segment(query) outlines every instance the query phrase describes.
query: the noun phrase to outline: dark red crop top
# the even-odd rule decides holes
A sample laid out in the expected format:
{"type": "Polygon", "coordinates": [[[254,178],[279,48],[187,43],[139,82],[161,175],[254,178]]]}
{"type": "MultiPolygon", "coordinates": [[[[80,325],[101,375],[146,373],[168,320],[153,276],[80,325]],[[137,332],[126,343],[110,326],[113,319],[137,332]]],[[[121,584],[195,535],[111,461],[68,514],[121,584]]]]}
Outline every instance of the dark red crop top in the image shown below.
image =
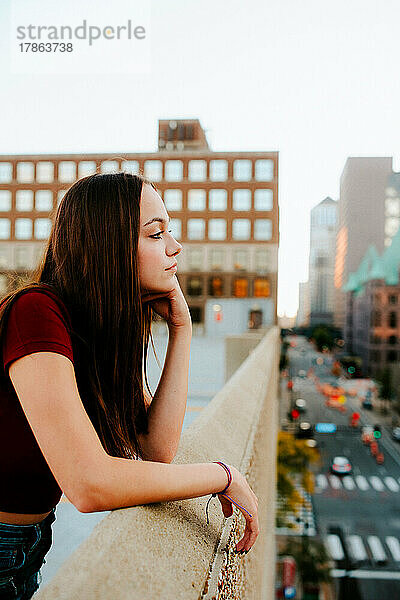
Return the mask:
{"type": "Polygon", "coordinates": [[[15,360],[23,356],[40,351],[49,351],[61,354],[73,361],[73,350],[71,338],[67,328],[71,323],[69,314],[64,304],[56,294],[46,288],[46,292],[39,290],[30,290],[21,294],[13,303],[8,317],[2,345],[4,373],[0,368],[0,511],[29,514],[49,512],[59,502],[62,492],[49,467],[37,443],[8,374],[8,367],[15,360]]]}

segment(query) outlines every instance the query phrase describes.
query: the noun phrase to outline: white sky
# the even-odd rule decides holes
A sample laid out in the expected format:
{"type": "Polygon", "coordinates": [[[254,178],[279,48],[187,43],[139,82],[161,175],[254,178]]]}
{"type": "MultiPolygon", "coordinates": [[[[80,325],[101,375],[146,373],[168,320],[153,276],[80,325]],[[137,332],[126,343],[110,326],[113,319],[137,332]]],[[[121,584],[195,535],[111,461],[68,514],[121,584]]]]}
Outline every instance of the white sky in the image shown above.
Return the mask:
{"type": "MultiPolygon", "coordinates": [[[[96,58],[96,73],[48,74],[17,74],[10,68],[10,47],[18,42],[11,39],[11,5],[20,11],[27,0],[2,0],[0,7],[0,153],[127,152],[156,150],[157,120],[161,118],[199,118],[206,131],[212,150],[278,150],[280,154],[280,240],[278,313],[294,315],[298,301],[298,282],[308,278],[309,210],[327,196],[338,199],[340,174],[348,156],[394,156],[394,170],[400,170],[400,116],[399,37],[400,3],[396,0],[247,0],[152,0],[146,42],[151,46],[151,61],[142,74],[134,63],[127,73],[102,73],[96,58]]],[[[137,0],[113,0],[111,13],[109,0],[70,0],[62,5],[51,0],[28,0],[35,7],[36,23],[44,23],[55,6],[64,24],[76,26],[85,18],[95,24],[140,23],[143,13],[137,0]]],[[[104,71],[111,69],[104,56],[104,71]]],[[[126,60],[126,44],[120,44],[126,60]]]]}

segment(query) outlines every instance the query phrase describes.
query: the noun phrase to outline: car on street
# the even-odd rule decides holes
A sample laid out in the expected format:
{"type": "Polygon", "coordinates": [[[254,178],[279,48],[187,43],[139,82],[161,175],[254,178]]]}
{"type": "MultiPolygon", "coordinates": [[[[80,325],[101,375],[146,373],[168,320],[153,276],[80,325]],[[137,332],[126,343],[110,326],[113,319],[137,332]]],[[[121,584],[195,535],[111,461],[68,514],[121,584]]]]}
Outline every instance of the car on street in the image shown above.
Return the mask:
{"type": "Polygon", "coordinates": [[[348,458],[344,456],[335,456],[332,460],[330,467],[331,472],[337,475],[341,475],[350,474],[352,470],[351,464],[348,458]]]}
{"type": "Polygon", "coordinates": [[[363,408],[368,410],[372,410],[373,406],[372,401],[367,398],[362,401],[362,406],[363,408]]]}
{"type": "Polygon", "coordinates": [[[300,371],[299,369],[298,376],[301,378],[305,378],[306,376],[306,371],[302,369],[300,371]]]}
{"type": "Polygon", "coordinates": [[[392,430],[391,434],[392,438],[393,439],[400,442],[400,427],[394,427],[392,430]]]}
{"type": "Polygon", "coordinates": [[[306,401],[304,400],[305,399],[299,398],[295,401],[295,408],[300,412],[305,412],[306,410],[306,401]]]}

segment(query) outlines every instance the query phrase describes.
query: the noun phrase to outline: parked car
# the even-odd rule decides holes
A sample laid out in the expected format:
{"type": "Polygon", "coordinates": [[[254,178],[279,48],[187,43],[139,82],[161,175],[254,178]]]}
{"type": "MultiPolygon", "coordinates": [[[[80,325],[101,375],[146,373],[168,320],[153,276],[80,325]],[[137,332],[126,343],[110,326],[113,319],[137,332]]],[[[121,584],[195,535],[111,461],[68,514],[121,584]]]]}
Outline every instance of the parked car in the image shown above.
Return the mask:
{"type": "Polygon", "coordinates": [[[352,467],[350,462],[348,458],[343,456],[337,456],[332,459],[330,469],[333,473],[337,475],[341,475],[350,474],[352,471],[352,467]]]}
{"type": "Polygon", "coordinates": [[[391,433],[392,437],[395,441],[399,441],[400,443],[400,427],[397,427],[393,428],[391,433]]]}
{"type": "Polygon", "coordinates": [[[372,401],[367,398],[362,401],[362,407],[368,410],[372,410],[373,406],[372,401]]]}

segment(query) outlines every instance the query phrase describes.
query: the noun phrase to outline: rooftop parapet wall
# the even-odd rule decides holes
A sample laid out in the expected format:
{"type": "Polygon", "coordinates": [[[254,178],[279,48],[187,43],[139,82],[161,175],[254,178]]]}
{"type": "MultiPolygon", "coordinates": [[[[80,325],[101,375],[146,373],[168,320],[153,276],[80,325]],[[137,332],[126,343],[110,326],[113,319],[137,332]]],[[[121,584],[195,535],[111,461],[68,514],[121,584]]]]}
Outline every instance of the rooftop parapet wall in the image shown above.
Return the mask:
{"type": "Polygon", "coordinates": [[[244,517],[235,506],[233,517],[225,519],[217,497],[211,501],[209,507],[209,526],[206,521],[205,508],[209,496],[193,499],[136,506],[112,511],[94,529],[91,534],[67,560],[50,582],[35,595],[35,600],[76,600],[109,599],[130,600],[146,598],[153,600],[221,600],[225,599],[272,600],[274,595],[275,542],[275,474],[278,409],[277,391],[279,350],[279,329],[273,327],[209,404],[183,433],[174,463],[194,463],[220,460],[236,466],[247,478],[259,499],[259,513],[260,533],[253,548],[247,555],[236,555],[233,551],[244,530],[244,517]]]}

